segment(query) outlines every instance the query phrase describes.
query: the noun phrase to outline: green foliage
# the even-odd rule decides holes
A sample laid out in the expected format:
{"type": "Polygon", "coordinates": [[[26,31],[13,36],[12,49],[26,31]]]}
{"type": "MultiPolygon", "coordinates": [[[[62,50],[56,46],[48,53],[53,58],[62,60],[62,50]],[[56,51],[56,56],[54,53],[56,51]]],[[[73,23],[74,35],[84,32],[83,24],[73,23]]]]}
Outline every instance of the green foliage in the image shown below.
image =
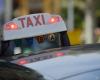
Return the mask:
{"type": "MultiPolygon", "coordinates": [[[[84,19],[84,15],[83,11],[77,8],[74,8],[74,13],[75,17],[74,15],[75,20],[74,18],[75,28],[82,28],[82,26],[84,19]]],[[[62,8],[61,13],[60,13],[64,20],[66,20],[68,16],[67,11],[67,9],[66,8],[62,8]]]]}
{"type": "Polygon", "coordinates": [[[79,8],[75,8],[74,10],[75,16],[74,23],[75,21],[75,27],[78,28],[82,28],[82,26],[84,19],[84,15],[83,11],[78,9],[79,8]]]}
{"type": "Polygon", "coordinates": [[[60,14],[65,21],[67,18],[67,9],[66,8],[62,8],[61,11],[61,12],[60,14]]]}

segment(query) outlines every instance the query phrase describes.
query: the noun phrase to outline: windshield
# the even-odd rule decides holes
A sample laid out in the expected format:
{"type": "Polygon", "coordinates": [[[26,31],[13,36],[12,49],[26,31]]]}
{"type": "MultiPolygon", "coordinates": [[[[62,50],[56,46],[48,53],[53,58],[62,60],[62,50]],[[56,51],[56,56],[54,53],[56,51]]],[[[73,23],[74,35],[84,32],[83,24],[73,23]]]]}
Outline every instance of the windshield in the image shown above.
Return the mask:
{"type": "Polygon", "coordinates": [[[46,49],[57,48],[60,46],[60,37],[59,33],[55,33],[51,34],[45,35],[35,37],[33,38],[34,37],[21,39],[6,41],[2,42],[2,46],[1,51],[2,49],[2,55],[8,56],[22,54],[23,55],[36,54],[38,52],[46,49]]]}

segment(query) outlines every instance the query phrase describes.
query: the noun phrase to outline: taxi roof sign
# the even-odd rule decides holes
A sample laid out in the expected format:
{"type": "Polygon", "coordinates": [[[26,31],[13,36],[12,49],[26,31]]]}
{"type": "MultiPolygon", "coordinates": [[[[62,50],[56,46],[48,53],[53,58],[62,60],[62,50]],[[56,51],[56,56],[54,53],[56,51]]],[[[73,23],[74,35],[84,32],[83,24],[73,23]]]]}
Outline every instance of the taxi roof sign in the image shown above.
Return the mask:
{"type": "Polygon", "coordinates": [[[47,34],[52,33],[66,31],[67,29],[65,24],[61,17],[62,16],[57,15],[53,15],[46,13],[39,13],[37,14],[32,14],[24,16],[18,17],[7,23],[3,26],[3,32],[2,37],[3,35],[3,40],[10,40],[24,38],[33,37],[47,34]],[[49,21],[52,17],[56,20],[52,20],[53,23],[50,23],[49,21]],[[14,28],[14,25],[10,25],[10,23],[13,23],[17,25],[17,27],[15,26],[14,28]]]}

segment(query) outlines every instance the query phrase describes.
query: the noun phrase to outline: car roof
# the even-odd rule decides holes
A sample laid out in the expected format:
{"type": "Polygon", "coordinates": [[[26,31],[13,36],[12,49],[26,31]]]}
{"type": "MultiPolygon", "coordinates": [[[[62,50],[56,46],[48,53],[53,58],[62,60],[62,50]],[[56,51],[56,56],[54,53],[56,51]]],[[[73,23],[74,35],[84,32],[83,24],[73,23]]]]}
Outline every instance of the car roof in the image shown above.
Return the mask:
{"type": "Polygon", "coordinates": [[[67,55],[63,56],[50,59],[46,60],[33,63],[27,64],[24,65],[28,67],[30,67],[28,68],[34,69],[41,73],[42,74],[49,80],[57,79],[61,80],[59,79],[63,80],[64,77],[69,77],[69,76],[84,72],[87,71],[85,72],[97,69],[100,69],[100,44],[92,44],[87,45],[84,45],[72,46],[68,48],[70,49],[64,48],[57,51],[62,51],[66,52],[67,55]]]}

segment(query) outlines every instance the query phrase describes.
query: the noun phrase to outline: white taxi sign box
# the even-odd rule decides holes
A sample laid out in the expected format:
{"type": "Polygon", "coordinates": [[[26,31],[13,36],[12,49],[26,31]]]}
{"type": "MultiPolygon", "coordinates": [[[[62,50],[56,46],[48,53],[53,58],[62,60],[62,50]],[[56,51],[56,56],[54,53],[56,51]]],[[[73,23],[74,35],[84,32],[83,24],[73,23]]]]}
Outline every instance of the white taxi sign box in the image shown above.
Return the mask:
{"type": "Polygon", "coordinates": [[[33,14],[24,16],[18,17],[7,23],[3,26],[3,40],[9,40],[18,39],[32,37],[43,35],[51,33],[53,33],[65,31],[67,30],[66,26],[64,22],[60,16],[58,15],[51,15],[47,13],[39,13],[37,14],[33,14]]]}

